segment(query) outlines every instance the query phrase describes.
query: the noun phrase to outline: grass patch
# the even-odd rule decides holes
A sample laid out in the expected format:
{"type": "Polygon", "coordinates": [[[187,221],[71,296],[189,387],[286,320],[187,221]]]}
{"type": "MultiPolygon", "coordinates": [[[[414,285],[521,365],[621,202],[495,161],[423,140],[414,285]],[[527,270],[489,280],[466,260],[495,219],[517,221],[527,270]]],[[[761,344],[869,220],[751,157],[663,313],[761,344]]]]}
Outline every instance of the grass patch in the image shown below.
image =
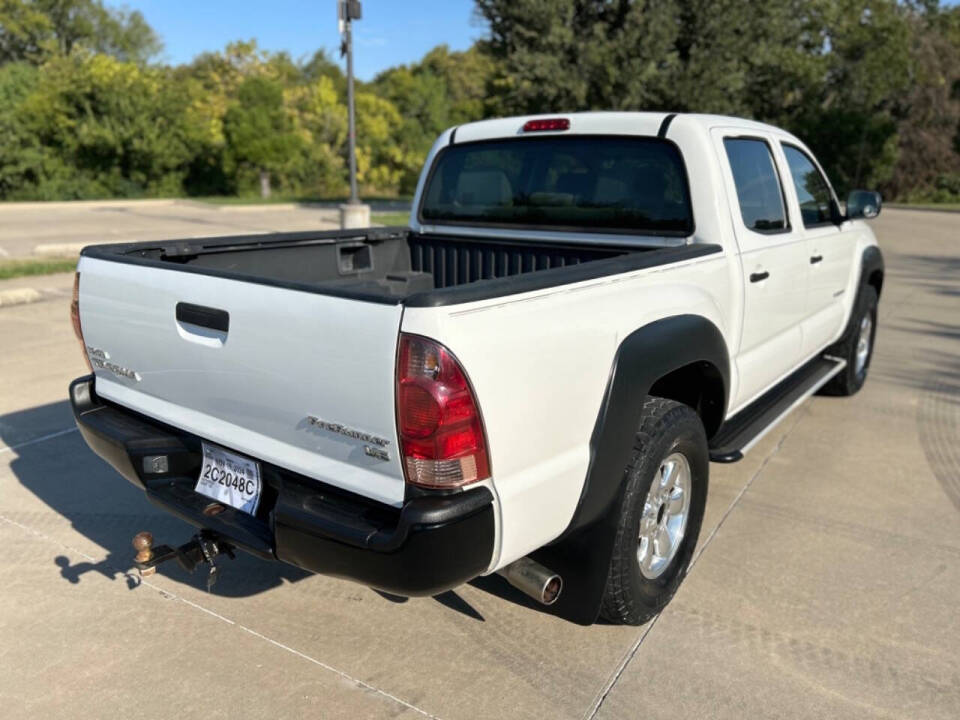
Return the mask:
{"type": "Polygon", "coordinates": [[[893,208],[902,208],[907,209],[912,208],[921,208],[935,210],[960,210],[960,202],[937,203],[927,202],[898,202],[896,203],[886,203],[887,206],[893,208]]]}
{"type": "Polygon", "coordinates": [[[77,258],[45,258],[41,259],[30,258],[26,259],[20,259],[0,260],[0,281],[19,277],[45,275],[75,271],[77,263],[77,258]]]}
{"type": "Polygon", "coordinates": [[[378,213],[372,213],[371,218],[371,222],[376,224],[388,226],[405,226],[409,225],[410,215],[408,212],[382,212],[378,213]]]}

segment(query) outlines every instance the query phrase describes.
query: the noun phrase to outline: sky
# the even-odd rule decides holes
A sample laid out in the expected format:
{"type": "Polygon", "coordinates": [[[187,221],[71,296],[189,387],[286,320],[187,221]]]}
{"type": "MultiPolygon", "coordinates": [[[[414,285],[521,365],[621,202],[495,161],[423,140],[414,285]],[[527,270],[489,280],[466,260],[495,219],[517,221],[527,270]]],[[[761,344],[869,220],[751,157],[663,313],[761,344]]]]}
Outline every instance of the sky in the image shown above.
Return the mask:
{"type": "MultiPolygon", "coordinates": [[[[309,57],[318,48],[325,47],[334,59],[339,60],[340,38],[337,26],[336,0],[191,0],[118,0],[110,5],[139,10],[161,38],[165,47],[161,59],[172,64],[187,63],[201,52],[221,49],[231,41],[255,38],[261,47],[271,50],[287,50],[294,58],[309,57]]],[[[474,0],[362,0],[363,19],[354,23],[354,51],[356,76],[369,81],[380,71],[392,66],[417,61],[434,46],[445,43],[455,50],[463,50],[484,33],[484,27],[473,18],[474,0]]]]}

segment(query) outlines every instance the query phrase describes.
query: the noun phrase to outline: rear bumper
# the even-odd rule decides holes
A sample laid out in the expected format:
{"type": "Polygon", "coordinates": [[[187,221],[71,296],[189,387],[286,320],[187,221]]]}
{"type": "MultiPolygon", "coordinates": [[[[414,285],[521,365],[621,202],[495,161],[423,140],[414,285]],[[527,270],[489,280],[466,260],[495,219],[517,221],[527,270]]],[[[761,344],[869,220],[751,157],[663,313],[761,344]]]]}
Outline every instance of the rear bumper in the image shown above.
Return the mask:
{"type": "Polygon", "coordinates": [[[229,508],[214,517],[202,514],[211,501],[193,491],[201,464],[201,439],[97,398],[92,375],[76,379],[70,386],[70,398],[78,428],[91,449],[131,482],[144,490],[151,502],[199,528],[208,529],[239,548],[266,559],[278,559],[307,570],[353,580],[389,592],[411,596],[440,594],[486,571],[493,555],[495,529],[492,493],[485,486],[453,495],[416,497],[407,501],[402,508],[392,508],[261,461],[264,487],[256,517],[229,508]],[[145,471],[144,456],[166,455],[169,469],[162,474],[145,471]]]}

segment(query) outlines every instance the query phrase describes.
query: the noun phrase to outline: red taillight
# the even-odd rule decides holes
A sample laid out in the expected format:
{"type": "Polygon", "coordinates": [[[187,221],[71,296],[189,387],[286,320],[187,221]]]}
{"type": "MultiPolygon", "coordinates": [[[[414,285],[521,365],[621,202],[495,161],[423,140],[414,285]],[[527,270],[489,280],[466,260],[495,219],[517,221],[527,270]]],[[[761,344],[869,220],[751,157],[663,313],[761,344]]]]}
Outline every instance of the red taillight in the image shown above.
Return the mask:
{"type": "Polygon", "coordinates": [[[476,398],[461,366],[449,350],[434,341],[415,335],[401,334],[397,367],[397,406],[399,434],[406,480],[411,484],[434,488],[454,488],[489,477],[490,471],[483,424],[476,398]]]}
{"type": "Polygon", "coordinates": [[[562,131],[570,129],[570,121],[566,118],[551,118],[549,119],[542,119],[530,120],[525,123],[523,127],[523,132],[550,131],[562,131]]]}
{"type": "Polygon", "coordinates": [[[81,345],[83,356],[89,370],[92,374],[93,369],[88,356],[81,326],[79,306],[79,292],[80,274],[78,271],[75,276],[72,299],[70,309],[70,314],[74,332],[81,345]]]}

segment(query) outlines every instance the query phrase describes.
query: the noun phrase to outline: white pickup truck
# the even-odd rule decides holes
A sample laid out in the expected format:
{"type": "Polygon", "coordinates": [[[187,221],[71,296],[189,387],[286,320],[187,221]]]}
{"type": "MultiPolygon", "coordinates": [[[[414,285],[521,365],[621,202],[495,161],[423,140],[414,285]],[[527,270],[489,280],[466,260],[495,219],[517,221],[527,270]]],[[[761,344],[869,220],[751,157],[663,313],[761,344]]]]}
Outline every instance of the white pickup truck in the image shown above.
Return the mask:
{"type": "Polygon", "coordinates": [[[847,396],[859,390],[868,372],[885,269],[873,234],[862,220],[880,212],[879,194],[854,190],[842,209],[817,161],[799,139],[775,127],[730,117],[653,113],[585,113],[487,120],[449,129],[436,141],[420,178],[409,227],[230,237],[87,247],[80,257],[72,316],[92,372],[69,388],[77,423],[89,446],[158,505],[201,529],[198,540],[175,550],[138,536],[138,566],[146,572],[173,556],[190,565],[234,548],[403,595],[435,595],[480,575],[500,572],[515,585],[573,621],[643,623],[665,606],[685,575],[705,510],[709,462],[735,462],[784,415],[816,390],[847,396]]]}

